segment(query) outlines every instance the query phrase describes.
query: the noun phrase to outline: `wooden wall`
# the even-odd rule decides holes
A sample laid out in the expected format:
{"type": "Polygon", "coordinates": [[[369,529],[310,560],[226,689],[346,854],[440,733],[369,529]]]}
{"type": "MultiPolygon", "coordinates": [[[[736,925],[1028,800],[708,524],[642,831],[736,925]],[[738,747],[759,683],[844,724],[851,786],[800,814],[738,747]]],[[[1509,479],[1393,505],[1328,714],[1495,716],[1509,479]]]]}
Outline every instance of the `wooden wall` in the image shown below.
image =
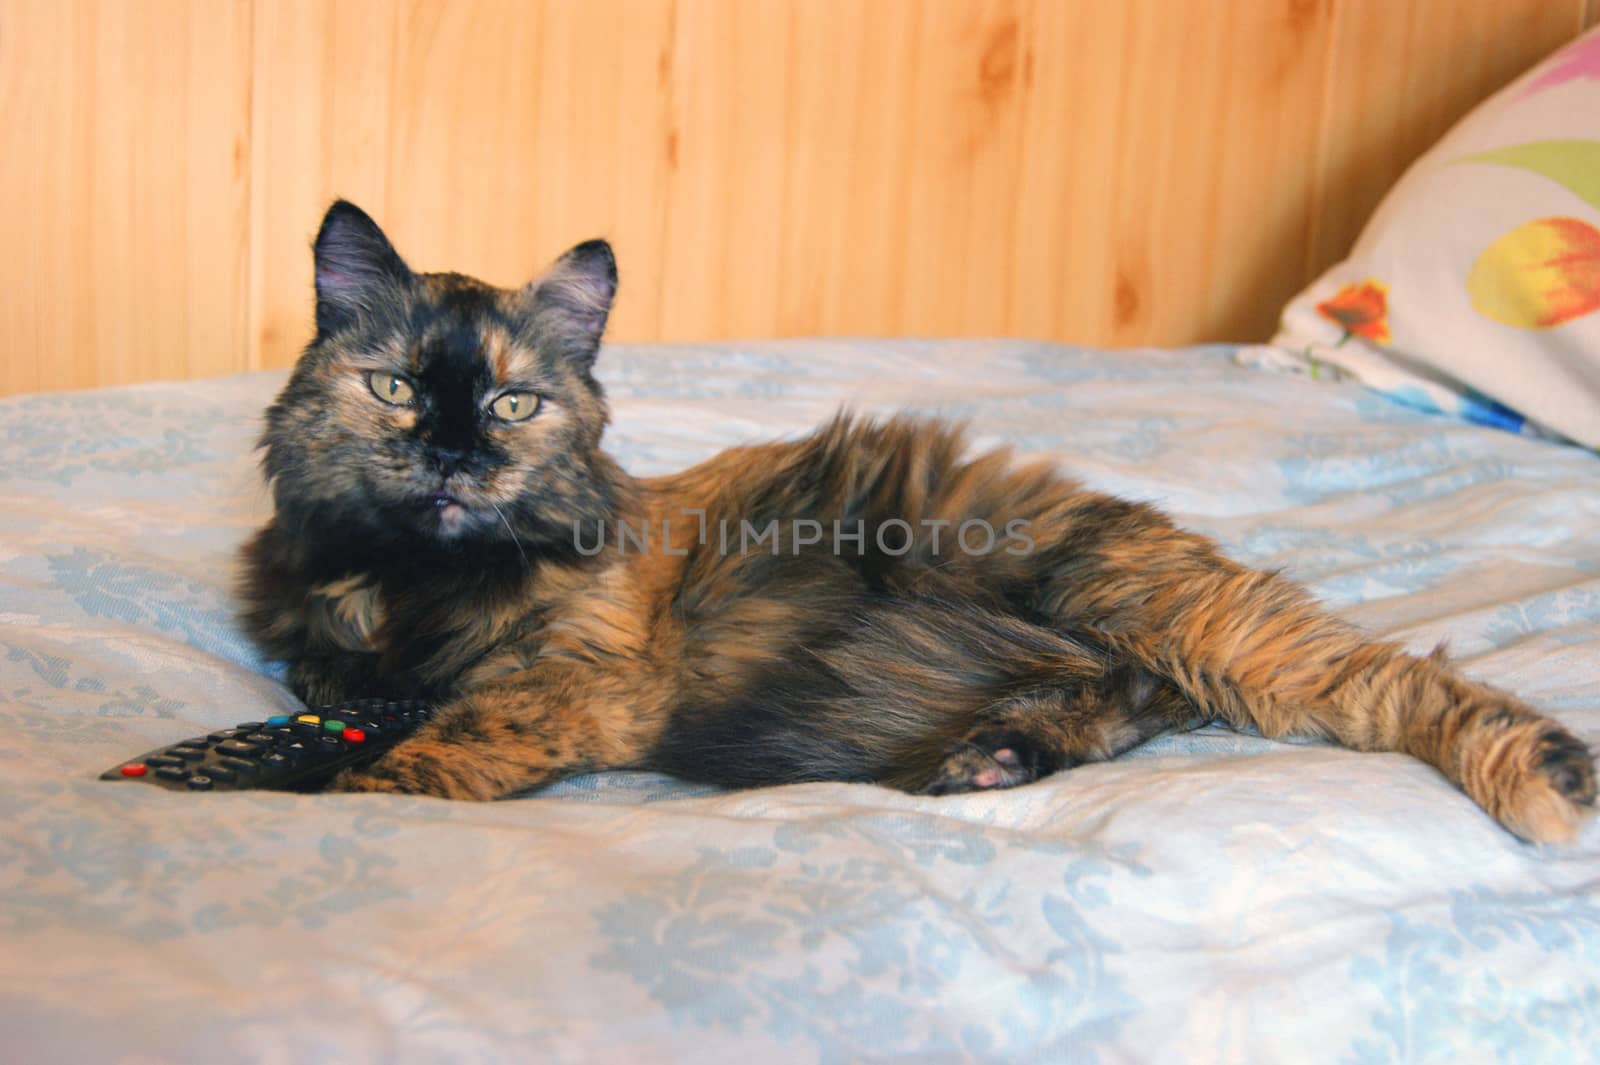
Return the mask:
{"type": "Polygon", "coordinates": [[[617,245],[623,278],[612,337],[674,340],[816,334],[1027,335],[1106,345],[1264,338],[1282,301],[1346,249],[1377,199],[1408,162],[1475,102],[1596,19],[1593,0],[249,0],[0,0],[0,393],[202,375],[287,365],[310,333],[309,239],[328,200],[343,194],[375,214],[416,269],[458,269],[515,285],[572,242],[602,234],[617,245]]]}

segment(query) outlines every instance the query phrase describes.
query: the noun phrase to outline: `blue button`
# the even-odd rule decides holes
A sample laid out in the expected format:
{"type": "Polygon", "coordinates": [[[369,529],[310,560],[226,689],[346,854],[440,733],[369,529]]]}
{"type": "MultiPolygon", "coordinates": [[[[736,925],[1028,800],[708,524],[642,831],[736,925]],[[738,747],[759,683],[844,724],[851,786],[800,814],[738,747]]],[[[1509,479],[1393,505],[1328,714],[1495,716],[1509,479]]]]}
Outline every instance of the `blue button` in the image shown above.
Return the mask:
{"type": "Polygon", "coordinates": [[[265,723],[270,727],[278,727],[287,726],[290,722],[290,717],[286,715],[270,716],[265,723]]]}

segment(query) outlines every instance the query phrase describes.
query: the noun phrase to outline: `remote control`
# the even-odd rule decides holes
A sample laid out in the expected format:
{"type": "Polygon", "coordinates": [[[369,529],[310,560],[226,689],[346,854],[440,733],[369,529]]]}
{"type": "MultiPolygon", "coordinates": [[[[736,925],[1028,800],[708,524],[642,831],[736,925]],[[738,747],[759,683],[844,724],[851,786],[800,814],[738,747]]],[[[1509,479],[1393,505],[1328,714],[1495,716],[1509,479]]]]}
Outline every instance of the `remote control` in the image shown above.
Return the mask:
{"type": "Polygon", "coordinates": [[[432,708],[419,702],[366,699],[325,706],[297,714],[275,716],[162,747],[103,772],[100,779],[143,781],[174,790],[211,791],[254,789],[309,791],[325,786],[340,770],[374,760],[431,717],[432,708]]]}

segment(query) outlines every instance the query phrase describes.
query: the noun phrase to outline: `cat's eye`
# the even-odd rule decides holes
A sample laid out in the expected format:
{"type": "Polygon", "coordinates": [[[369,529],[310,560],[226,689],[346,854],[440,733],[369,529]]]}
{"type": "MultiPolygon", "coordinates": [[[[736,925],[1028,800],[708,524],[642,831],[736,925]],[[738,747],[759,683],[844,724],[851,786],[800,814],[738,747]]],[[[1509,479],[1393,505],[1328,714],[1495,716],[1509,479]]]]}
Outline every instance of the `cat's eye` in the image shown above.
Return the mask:
{"type": "Polygon", "coordinates": [[[524,392],[508,392],[496,398],[489,409],[500,419],[512,422],[522,421],[532,417],[538,411],[540,404],[540,397],[534,393],[524,392]]]}
{"type": "Polygon", "coordinates": [[[410,405],[414,397],[414,389],[406,379],[398,375],[374,371],[368,374],[368,384],[373,394],[386,403],[399,406],[410,405]]]}

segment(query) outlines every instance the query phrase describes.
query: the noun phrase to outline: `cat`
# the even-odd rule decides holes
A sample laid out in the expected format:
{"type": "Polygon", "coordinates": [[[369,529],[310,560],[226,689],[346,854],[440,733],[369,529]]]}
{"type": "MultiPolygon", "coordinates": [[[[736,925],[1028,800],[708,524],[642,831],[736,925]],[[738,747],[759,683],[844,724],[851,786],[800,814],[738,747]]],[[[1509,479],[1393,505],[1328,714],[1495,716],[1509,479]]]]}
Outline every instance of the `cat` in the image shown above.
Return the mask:
{"type": "Polygon", "coordinates": [[[958,428],[935,420],[838,416],[804,439],[733,448],[675,476],[633,479],[600,447],[609,412],[593,371],[618,283],[614,256],[603,240],[577,245],[525,288],[503,291],[462,275],[413,273],[369,215],[342,200],[327,210],[314,244],[316,333],[267,415],[261,448],[275,513],[241,551],[242,622],[268,655],[287,662],[292,690],[312,705],[362,697],[422,696],[440,703],[435,719],[371,764],[343,772],[332,788],[492,800],[586,770],[642,767],[736,788],[815,780],[865,781],[934,794],[1008,787],[1118,753],[1198,718],[1332,740],[1362,751],[1402,751],[1432,765],[1514,834],[1531,841],[1571,841],[1596,800],[1595,763],[1578,738],[1507,693],[1459,677],[1438,654],[1421,658],[1359,634],[1283,577],[1242,567],[1150,506],[1084,490],[1049,464],[1017,465],[1003,452],[971,455],[958,428]]]}

